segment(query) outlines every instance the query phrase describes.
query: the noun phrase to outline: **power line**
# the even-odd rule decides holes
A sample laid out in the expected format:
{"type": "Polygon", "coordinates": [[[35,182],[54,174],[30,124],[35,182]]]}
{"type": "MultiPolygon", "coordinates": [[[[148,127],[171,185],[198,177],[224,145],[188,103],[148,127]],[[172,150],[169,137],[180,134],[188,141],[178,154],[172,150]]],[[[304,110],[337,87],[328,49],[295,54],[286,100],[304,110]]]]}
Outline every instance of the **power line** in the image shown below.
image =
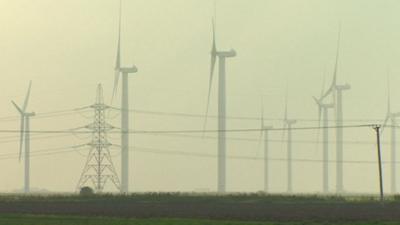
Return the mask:
{"type": "MultiPolygon", "coordinates": [[[[197,129],[189,130],[191,129],[183,130],[130,130],[126,133],[137,134],[157,134],[192,133],[218,133],[222,132],[229,133],[239,133],[256,132],[267,131],[265,130],[272,131],[285,131],[290,130],[294,131],[301,130],[311,130],[326,129],[349,128],[370,128],[374,126],[374,124],[363,124],[359,125],[338,126],[318,127],[302,127],[282,128],[270,128],[266,129],[260,128],[251,128],[233,129],[217,130],[219,129],[209,130],[203,130],[197,129]]],[[[83,131],[76,129],[69,129],[67,130],[38,130],[22,131],[24,133],[28,132],[33,133],[80,133],[87,134],[93,131],[83,131]]],[[[21,133],[22,130],[11,130],[13,129],[8,130],[4,129],[5,130],[0,130],[0,133],[21,133]]],[[[111,131],[108,133],[121,133],[124,131],[119,131],[111,131]]]]}
{"type": "Polygon", "coordinates": [[[340,126],[316,127],[303,127],[281,128],[249,128],[235,129],[217,130],[219,129],[213,130],[152,130],[148,131],[144,130],[135,130],[129,131],[129,133],[140,134],[159,134],[190,133],[218,133],[222,132],[229,133],[239,133],[256,132],[267,131],[265,130],[272,131],[285,131],[290,130],[294,131],[299,130],[312,130],[327,129],[348,128],[365,128],[369,127],[371,128],[375,125],[371,124],[364,124],[360,125],[356,125],[340,126]]]}
{"type": "MultiPolygon", "coordinates": [[[[46,118],[62,116],[75,114],[78,111],[82,111],[83,109],[78,108],[78,109],[60,110],[56,111],[52,111],[40,113],[36,114],[36,119],[46,118]]],[[[19,120],[21,118],[18,116],[8,116],[4,117],[0,117],[0,122],[4,122],[13,121],[19,120]]]]}
{"type": "MultiPolygon", "coordinates": [[[[208,139],[215,140],[219,139],[217,137],[209,136],[199,136],[184,134],[142,134],[145,135],[161,136],[168,137],[186,138],[195,139],[208,139]]],[[[236,141],[251,142],[255,143],[259,143],[264,141],[263,139],[247,138],[230,137],[225,140],[236,141]]],[[[356,141],[347,140],[342,142],[348,144],[361,145],[376,145],[376,142],[370,141],[356,141]]],[[[324,141],[308,140],[292,140],[293,143],[314,144],[322,144],[323,142],[324,141]]],[[[286,143],[287,141],[288,140],[280,139],[269,139],[268,142],[273,143],[286,143]]],[[[327,143],[333,144],[337,142],[334,141],[328,141],[327,143]]],[[[381,142],[381,144],[389,144],[389,142],[381,142]]]]}
{"type": "MultiPolygon", "coordinates": [[[[141,147],[130,147],[132,151],[151,153],[162,154],[173,155],[186,156],[190,156],[210,158],[215,158],[219,156],[215,154],[200,153],[198,152],[196,153],[184,151],[168,150],[164,150],[155,148],[141,147]]],[[[265,159],[264,157],[248,156],[237,156],[232,155],[226,157],[232,159],[236,159],[255,160],[264,161],[265,159]]],[[[374,164],[378,163],[376,161],[360,160],[343,160],[342,163],[355,164],[374,164]]],[[[296,159],[292,159],[292,161],[299,162],[307,162],[320,163],[324,161],[325,160],[314,159],[298,158],[296,159]]],[[[268,158],[268,160],[273,161],[278,161],[285,162],[289,159],[283,158],[268,158]]],[[[335,163],[338,161],[336,160],[328,160],[329,163],[335,163]]],[[[383,163],[390,163],[392,162],[386,161],[383,163]]],[[[400,164],[400,161],[395,162],[400,164]]]]}
{"type": "MultiPolygon", "coordinates": [[[[144,133],[143,135],[161,136],[168,137],[186,138],[195,139],[205,139],[214,140],[218,139],[217,137],[207,136],[199,136],[184,134],[165,134],[155,133],[157,134],[149,133],[144,133]]],[[[37,140],[53,138],[58,138],[67,137],[73,135],[77,137],[73,131],[72,133],[62,134],[51,135],[43,136],[46,134],[40,133],[36,133],[34,137],[31,137],[31,140],[37,140]]],[[[229,137],[225,140],[236,141],[249,142],[258,143],[263,141],[262,139],[248,138],[229,137]]],[[[19,136],[15,135],[14,136],[0,137],[0,143],[11,143],[19,141],[19,136]]],[[[347,144],[360,145],[375,145],[376,143],[372,141],[355,141],[347,140],[343,142],[347,144]]],[[[307,140],[293,140],[292,143],[313,144],[320,144],[324,141],[307,140]]],[[[273,143],[285,143],[288,141],[281,139],[269,139],[268,142],[273,143]]],[[[381,144],[386,145],[391,144],[388,142],[381,142],[381,144]]],[[[336,142],[334,141],[330,141],[327,143],[333,144],[336,142]]],[[[90,133],[83,133],[87,135],[90,135],[90,133]]],[[[87,139],[85,138],[79,138],[82,139],[87,139]]]]}
{"type": "MultiPolygon", "coordinates": [[[[31,156],[54,155],[53,154],[67,153],[74,152],[70,150],[73,149],[78,149],[87,145],[77,145],[75,146],[64,147],[50,148],[42,149],[34,151],[31,152],[31,156]]],[[[0,154],[0,159],[4,159],[2,160],[9,159],[17,159],[19,158],[19,154],[17,153],[3,153],[5,154],[0,154]]]]}
{"type": "MultiPolygon", "coordinates": [[[[43,136],[43,134],[34,134],[36,135],[35,137],[31,137],[31,140],[50,139],[48,138],[60,138],[64,137],[71,136],[71,134],[63,134],[51,135],[43,136]]],[[[15,136],[15,137],[11,139],[11,138],[7,140],[8,139],[1,141],[0,142],[1,143],[11,143],[19,141],[19,137],[17,136],[15,136]]]]}
{"type": "MultiPolygon", "coordinates": [[[[168,112],[145,110],[135,109],[133,110],[129,110],[129,112],[143,114],[164,116],[183,117],[204,119],[205,115],[201,114],[197,114],[174,112],[168,112]]],[[[53,111],[38,113],[36,117],[37,119],[44,118],[63,116],[73,114],[76,112],[83,111],[88,109],[92,106],[86,106],[80,108],[61,110],[53,111]],[[57,113],[59,115],[53,115],[57,113]]],[[[255,117],[237,116],[227,116],[226,119],[237,120],[260,121],[260,118],[255,117]]],[[[352,122],[379,122],[383,120],[378,119],[349,119],[343,121],[352,122]]],[[[11,121],[19,120],[19,116],[7,116],[5,117],[0,117],[0,122],[11,121]]],[[[303,118],[299,118],[298,121],[313,122],[317,122],[317,119],[303,118]]],[[[264,118],[264,120],[271,121],[283,121],[283,118],[264,118]]],[[[121,109],[116,107],[109,106],[110,109],[121,111],[121,109]]],[[[220,117],[216,116],[209,115],[208,118],[218,119],[220,117]]],[[[334,122],[336,120],[329,120],[330,122],[334,122]]]]}
{"type": "MultiPolygon", "coordinates": [[[[198,152],[194,152],[171,150],[166,150],[154,148],[146,147],[139,147],[130,147],[130,151],[147,153],[167,155],[188,156],[207,158],[216,158],[219,156],[216,154],[211,154],[198,152]]],[[[75,152],[79,148],[87,146],[85,145],[79,145],[75,146],[44,149],[32,152],[32,157],[37,157],[69,153],[75,152]],[[76,150],[70,150],[74,148],[76,150]]],[[[257,161],[263,161],[266,159],[263,157],[250,156],[236,155],[228,155],[227,158],[232,159],[252,160],[257,161]]],[[[377,164],[377,161],[367,160],[342,160],[341,163],[352,164],[377,164]]],[[[296,158],[291,161],[298,162],[320,163],[324,161],[319,159],[300,158],[296,158]]],[[[18,154],[12,153],[7,154],[0,154],[0,160],[18,159],[18,154]]],[[[285,162],[289,159],[283,158],[267,158],[271,161],[281,162],[285,162]]],[[[329,163],[334,163],[339,162],[336,160],[328,160],[329,163]]],[[[384,161],[381,163],[387,164],[392,163],[389,161],[384,161]]],[[[400,161],[395,161],[396,164],[400,164],[400,161]]]]}
{"type": "MultiPolygon", "coordinates": [[[[183,117],[196,118],[203,119],[207,116],[203,114],[179,113],[181,112],[171,112],[153,111],[149,110],[131,109],[133,110],[128,110],[129,112],[142,114],[157,115],[162,116],[183,117]]],[[[238,120],[260,121],[262,119],[258,117],[234,116],[226,116],[225,119],[238,120]]],[[[352,122],[380,122],[383,120],[381,119],[348,119],[343,121],[352,122]]],[[[304,118],[295,119],[298,121],[313,122],[317,122],[320,120],[316,119],[304,118]]],[[[269,121],[282,121],[285,119],[283,118],[274,118],[270,117],[272,118],[263,118],[264,120],[269,121]]],[[[216,119],[221,118],[218,116],[209,115],[206,117],[216,119]]],[[[122,109],[115,107],[109,107],[114,110],[122,111],[122,109]]],[[[337,121],[335,120],[329,120],[327,121],[333,122],[337,121]]]]}

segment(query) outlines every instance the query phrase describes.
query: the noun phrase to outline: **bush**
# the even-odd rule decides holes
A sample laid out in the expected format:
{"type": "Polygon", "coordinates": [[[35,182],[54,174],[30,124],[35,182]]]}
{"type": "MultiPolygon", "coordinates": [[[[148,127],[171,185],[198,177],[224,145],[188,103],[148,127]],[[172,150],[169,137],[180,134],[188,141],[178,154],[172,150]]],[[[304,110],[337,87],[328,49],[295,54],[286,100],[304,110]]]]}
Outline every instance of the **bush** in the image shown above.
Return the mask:
{"type": "Polygon", "coordinates": [[[80,195],[83,196],[92,196],[94,195],[94,191],[91,187],[85,186],[86,187],[82,187],[80,190],[80,195]]]}

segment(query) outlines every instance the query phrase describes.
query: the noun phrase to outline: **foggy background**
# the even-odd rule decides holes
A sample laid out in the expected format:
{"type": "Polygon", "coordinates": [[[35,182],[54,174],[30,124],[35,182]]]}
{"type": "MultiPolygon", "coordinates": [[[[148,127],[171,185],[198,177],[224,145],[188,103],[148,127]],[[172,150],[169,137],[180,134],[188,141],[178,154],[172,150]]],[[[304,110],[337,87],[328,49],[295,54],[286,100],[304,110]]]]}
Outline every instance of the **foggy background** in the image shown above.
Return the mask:
{"type": "MultiPolygon", "coordinates": [[[[282,128],[285,100],[286,85],[288,89],[289,117],[299,121],[294,127],[317,126],[317,107],[311,97],[320,95],[325,73],[325,88],[330,84],[333,72],[339,21],[342,26],[341,47],[338,76],[339,84],[350,83],[352,90],[344,92],[344,114],[345,124],[381,123],[386,115],[387,89],[387,71],[390,71],[392,106],[393,113],[400,109],[396,101],[400,95],[395,85],[400,82],[398,61],[400,52],[400,2],[393,0],[336,0],[217,0],[217,47],[222,50],[234,48],[239,55],[227,61],[227,116],[253,118],[254,119],[228,119],[227,129],[260,128],[261,99],[263,95],[265,124],[282,128]],[[368,119],[373,121],[345,121],[349,119],[368,119]]],[[[83,113],[48,114],[40,118],[41,113],[74,109],[94,103],[97,83],[103,83],[106,103],[110,102],[113,83],[117,40],[119,0],[39,0],[0,0],[0,129],[19,129],[19,114],[11,104],[11,100],[22,103],[30,79],[33,83],[29,110],[39,114],[32,119],[31,130],[58,130],[74,128],[92,122],[90,111],[83,113]]],[[[214,13],[214,0],[124,0],[122,14],[122,65],[127,66],[134,63],[140,71],[130,77],[130,108],[137,110],[204,115],[207,98],[211,42],[211,19],[214,13]]],[[[188,136],[131,134],[130,145],[136,147],[130,154],[130,191],[216,191],[216,158],[167,153],[171,151],[217,155],[217,139],[201,137],[200,133],[188,136]],[[151,152],[150,148],[167,154],[151,152]]],[[[80,150],[31,158],[31,189],[42,188],[52,191],[74,192],[89,149],[80,150]]],[[[263,160],[227,159],[227,191],[257,191],[263,189],[263,160]]],[[[23,188],[23,161],[18,162],[18,134],[2,134],[0,138],[1,154],[15,154],[13,158],[0,159],[0,191],[8,192],[23,188]]],[[[203,129],[203,117],[170,116],[137,112],[131,114],[131,130],[158,130],[203,129]]],[[[378,189],[377,163],[349,163],[344,165],[344,187],[347,192],[377,193],[378,189]]],[[[344,140],[358,143],[344,143],[344,160],[376,161],[375,134],[371,128],[344,129],[344,140]]],[[[322,162],[293,162],[294,192],[322,192],[322,162]]],[[[238,138],[251,140],[227,140],[227,156],[263,157],[263,150],[259,140],[260,132],[228,134],[228,138],[238,138]]],[[[322,146],[317,144],[317,131],[293,131],[293,159],[322,159],[322,146]]],[[[52,148],[60,148],[90,142],[90,135],[69,135],[36,134],[31,136],[31,152],[52,148]]],[[[270,189],[273,193],[286,191],[286,161],[271,161],[270,189]]],[[[282,140],[282,132],[274,132],[269,136],[273,141],[270,145],[271,158],[286,158],[286,146],[282,140]]],[[[215,75],[209,115],[217,115],[217,80],[215,75]]],[[[384,134],[383,159],[389,161],[389,128],[384,134]]],[[[335,130],[330,130],[330,159],[335,160],[335,130]]],[[[335,191],[335,163],[330,163],[330,190],[335,191]]],[[[117,172],[120,173],[120,156],[117,148],[112,153],[117,172]]],[[[389,164],[384,166],[385,189],[389,187],[389,164]]],[[[109,117],[109,122],[119,127],[119,115],[109,117]]],[[[216,119],[209,118],[207,129],[216,129],[216,119]]],[[[119,135],[110,135],[110,141],[119,145],[119,135]]],[[[115,104],[119,108],[120,93],[115,104]]],[[[330,112],[330,119],[334,119],[334,114],[330,112]]],[[[213,138],[217,134],[206,134],[213,138]]]]}

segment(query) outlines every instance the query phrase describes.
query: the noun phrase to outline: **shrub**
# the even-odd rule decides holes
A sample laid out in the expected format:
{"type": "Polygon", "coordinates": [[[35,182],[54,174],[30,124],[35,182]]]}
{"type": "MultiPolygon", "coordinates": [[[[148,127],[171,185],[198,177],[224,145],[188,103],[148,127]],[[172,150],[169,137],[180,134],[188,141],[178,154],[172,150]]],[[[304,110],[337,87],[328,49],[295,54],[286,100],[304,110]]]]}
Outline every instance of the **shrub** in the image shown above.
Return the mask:
{"type": "Polygon", "coordinates": [[[85,186],[86,187],[82,187],[80,190],[80,195],[83,196],[92,196],[94,195],[94,191],[91,187],[85,186]]]}

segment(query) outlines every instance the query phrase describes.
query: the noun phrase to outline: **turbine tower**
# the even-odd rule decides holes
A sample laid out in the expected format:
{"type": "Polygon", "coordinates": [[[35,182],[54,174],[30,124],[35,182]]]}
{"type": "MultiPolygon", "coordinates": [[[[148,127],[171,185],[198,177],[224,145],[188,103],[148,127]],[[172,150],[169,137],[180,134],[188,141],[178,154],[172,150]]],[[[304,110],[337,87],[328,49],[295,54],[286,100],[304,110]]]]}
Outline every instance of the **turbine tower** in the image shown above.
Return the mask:
{"type": "Polygon", "coordinates": [[[260,139],[261,141],[261,136],[264,135],[263,140],[264,138],[264,192],[267,193],[269,192],[269,131],[274,127],[264,125],[264,108],[262,103],[261,114],[261,128],[260,139]]]}
{"type": "Polygon", "coordinates": [[[323,166],[322,170],[323,180],[322,186],[323,188],[323,192],[326,193],[329,191],[329,166],[328,162],[329,156],[329,146],[328,139],[329,135],[328,130],[328,110],[333,108],[335,106],[332,104],[327,104],[323,103],[322,98],[322,94],[320,98],[313,97],[314,100],[318,107],[319,115],[318,114],[319,127],[322,119],[322,123],[323,139],[322,144],[323,142],[323,166]]]}
{"type": "Polygon", "coordinates": [[[383,123],[381,134],[382,135],[390,119],[391,127],[391,139],[390,143],[391,153],[391,163],[390,161],[391,167],[391,191],[394,195],[397,191],[397,186],[396,181],[397,183],[396,160],[397,156],[396,155],[396,145],[397,127],[396,129],[397,123],[397,117],[400,117],[400,112],[394,113],[391,110],[390,88],[389,82],[388,83],[388,95],[387,110],[387,114],[385,119],[383,123]]]}
{"type": "Polygon", "coordinates": [[[286,94],[285,112],[284,119],[284,128],[287,128],[287,133],[288,137],[287,138],[287,192],[290,193],[293,191],[292,174],[293,170],[292,169],[292,127],[297,121],[292,119],[288,119],[288,99],[286,94]]]}
{"type": "Polygon", "coordinates": [[[121,193],[129,193],[129,84],[128,75],[134,73],[138,72],[137,66],[133,65],[130,67],[121,67],[121,23],[122,1],[120,1],[119,23],[118,40],[116,61],[115,68],[115,75],[114,88],[111,102],[115,96],[118,87],[118,83],[120,75],[122,74],[122,86],[121,109],[121,193]]]}
{"type": "Polygon", "coordinates": [[[341,33],[339,28],[337,44],[337,48],[335,64],[332,84],[326,93],[321,97],[321,101],[329,95],[333,95],[333,100],[336,111],[336,158],[337,162],[336,169],[336,190],[339,194],[344,192],[343,177],[343,91],[350,90],[351,86],[349,84],[339,85],[337,83],[337,78],[338,64],[340,44],[340,35],[341,33]]]}
{"type": "Polygon", "coordinates": [[[205,127],[207,121],[210,98],[213,78],[214,70],[215,65],[218,57],[219,65],[219,72],[218,77],[219,81],[218,94],[218,130],[221,132],[218,132],[218,192],[223,194],[226,190],[226,135],[224,131],[226,130],[226,73],[225,66],[227,58],[231,58],[236,56],[236,51],[232,49],[229,51],[218,51],[216,45],[216,39],[215,24],[213,19],[212,28],[213,38],[212,42],[211,57],[211,61],[210,74],[209,85],[208,98],[207,102],[205,127]]]}
{"type": "Polygon", "coordinates": [[[31,83],[30,81],[28,89],[22,108],[17,105],[13,100],[12,103],[21,115],[20,134],[20,143],[19,156],[19,160],[21,160],[23,146],[25,147],[24,158],[24,163],[25,161],[24,168],[24,193],[29,193],[30,191],[30,118],[36,114],[33,112],[26,112],[29,100],[31,87],[31,83]]]}

